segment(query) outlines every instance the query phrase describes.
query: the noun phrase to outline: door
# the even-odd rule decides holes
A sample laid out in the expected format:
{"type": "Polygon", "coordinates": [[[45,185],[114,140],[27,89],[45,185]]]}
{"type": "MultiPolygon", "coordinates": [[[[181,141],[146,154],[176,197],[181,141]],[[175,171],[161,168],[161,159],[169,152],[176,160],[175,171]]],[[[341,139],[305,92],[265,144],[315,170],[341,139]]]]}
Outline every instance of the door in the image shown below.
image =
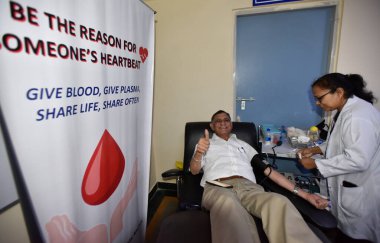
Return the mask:
{"type": "Polygon", "coordinates": [[[236,65],[235,69],[236,101],[236,116],[239,121],[252,121],[256,124],[269,124],[291,126],[305,129],[320,122],[322,111],[315,105],[310,86],[315,79],[329,71],[335,19],[335,5],[333,6],[275,12],[244,15],[237,16],[236,35],[236,65]]]}

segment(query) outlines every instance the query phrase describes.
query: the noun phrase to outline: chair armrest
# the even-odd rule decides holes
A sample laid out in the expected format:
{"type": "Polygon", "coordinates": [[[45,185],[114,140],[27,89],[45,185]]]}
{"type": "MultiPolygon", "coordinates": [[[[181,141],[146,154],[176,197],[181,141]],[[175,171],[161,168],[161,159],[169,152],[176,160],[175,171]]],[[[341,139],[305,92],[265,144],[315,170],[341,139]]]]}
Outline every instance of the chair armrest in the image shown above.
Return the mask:
{"type": "Polygon", "coordinates": [[[183,179],[180,190],[179,202],[179,206],[181,210],[186,209],[186,210],[191,209],[199,209],[201,208],[201,204],[203,192],[203,187],[199,185],[203,175],[203,173],[201,173],[194,175],[189,172],[185,172],[187,173],[183,173],[182,179],[183,179]]]}
{"type": "Polygon", "coordinates": [[[183,175],[183,171],[178,169],[171,169],[169,170],[168,170],[162,173],[161,176],[165,179],[171,178],[174,177],[178,177],[183,175]]]}
{"type": "Polygon", "coordinates": [[[327,210],[321,210],[316,208],[308,202],[302,198],[295,195],[291,192],[281,187],[270,180],[264,181],[262,186],[266,189],[270,191],[275,192],[287,197],[295,206],[304,218],[315,224],[317,226],[326,229],[335,229],[337,226],[337,221],[335,217],[327,210]]]}

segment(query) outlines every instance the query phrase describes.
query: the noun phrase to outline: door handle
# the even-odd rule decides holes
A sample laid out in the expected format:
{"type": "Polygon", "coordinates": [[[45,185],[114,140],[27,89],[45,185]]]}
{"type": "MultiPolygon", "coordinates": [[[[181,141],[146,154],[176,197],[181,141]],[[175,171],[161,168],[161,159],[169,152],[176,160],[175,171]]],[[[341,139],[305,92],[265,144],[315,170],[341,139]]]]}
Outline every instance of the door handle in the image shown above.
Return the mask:
{"type": "Polygon", "coordinates": [[[254,101],[256,100],[252,97],[246,98],[238,97],[237,96],[236,101],[254,101]]]}
{"type": "Polygon", "coordinates": [[[240,106],[241,110],[245,110],[246,101],[254,101],[256,100],[252,97],[246,98],[238,97],[237,96],[236,101],[240,101],[241,105],[240,103],[241,107],[240,106]]]}

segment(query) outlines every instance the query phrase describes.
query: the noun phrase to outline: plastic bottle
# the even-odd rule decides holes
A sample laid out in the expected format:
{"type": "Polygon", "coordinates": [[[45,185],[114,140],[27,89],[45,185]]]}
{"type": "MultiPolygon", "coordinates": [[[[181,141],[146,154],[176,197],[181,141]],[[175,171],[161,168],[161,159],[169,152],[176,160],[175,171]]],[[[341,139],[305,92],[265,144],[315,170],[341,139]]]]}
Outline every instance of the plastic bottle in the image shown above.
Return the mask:
{"type": "Polygon", "coordinates": [[[287,137],[286,129],[284,125],[282,125],[280,130],[281,132],[280,140],[284,143],[286,141],[287,137]]]}
{"type": "Polygon", "coordinates": [[[270,145],[271,143],[271,135],[270,128],[268,128],[266,129],[265,140],[265,145],[270,145]]]}
{"type": "Polygon", "coordinates": [[[317,142],[319,139],[319,131],[317,127],[316,126],[312,126],[312,128],[311,126],[308,132],[308,136],[312,142],[317,142]]]}

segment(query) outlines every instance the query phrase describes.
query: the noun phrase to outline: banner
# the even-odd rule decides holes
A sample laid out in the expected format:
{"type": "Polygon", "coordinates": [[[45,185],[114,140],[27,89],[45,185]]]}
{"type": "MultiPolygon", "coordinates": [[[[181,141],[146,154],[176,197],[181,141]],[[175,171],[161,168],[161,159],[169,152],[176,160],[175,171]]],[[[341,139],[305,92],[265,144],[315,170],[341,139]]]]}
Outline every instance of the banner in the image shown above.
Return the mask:
{"type": "Polygon", "coordinates": [[[154,12],[139,0],[41,0],[29,1],[25,0],[9,1],[2,0],[0,4],[0,96],[3,130],[6,126],[7,144],[11,144],[16,158],[10,160],[13,169],[19,168],[20,178],[14,178],[25,183],[27,192],[19,198],[29,198],[41,237],[46,242],[143,242],[145,231],[147,212],[153,92],[154,12]]]}

